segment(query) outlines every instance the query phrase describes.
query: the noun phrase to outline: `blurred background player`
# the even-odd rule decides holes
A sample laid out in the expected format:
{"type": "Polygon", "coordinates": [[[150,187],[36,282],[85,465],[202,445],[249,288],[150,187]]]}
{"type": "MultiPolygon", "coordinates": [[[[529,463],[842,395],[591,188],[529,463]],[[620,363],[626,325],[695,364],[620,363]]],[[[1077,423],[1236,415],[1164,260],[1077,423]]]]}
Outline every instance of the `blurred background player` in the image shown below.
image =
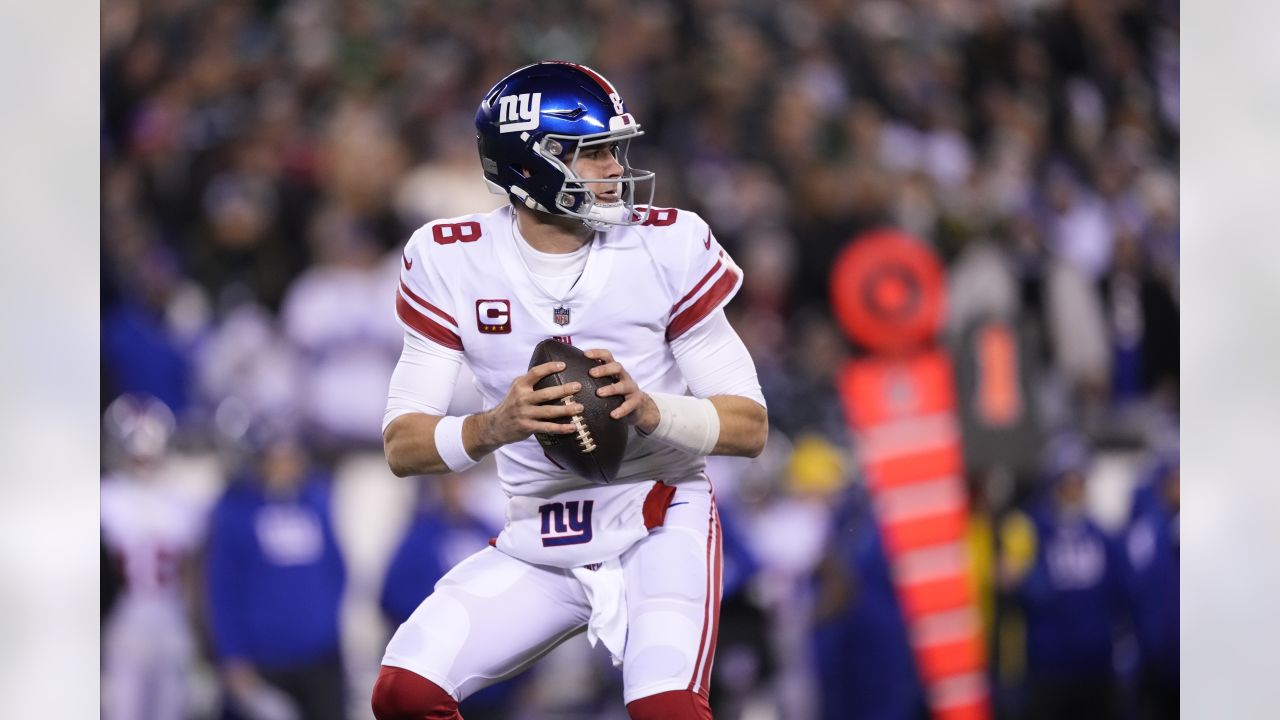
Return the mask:
{"type": "Polygon", "coordinates": [[[192,566],[204,530],[201,506],[168,481],[166,462],[175,428],[175,418],[166,405],[152,396],[126,395],[114,401],[104,414],[103,445],[107,471],[101,483],[101,527],[106,561],[102,576],[118,578],[119,583],[103,621],[102,710],[105,720],[177,720],[187,717],[195,641],[190,619],[194,592],[192,566]]]}

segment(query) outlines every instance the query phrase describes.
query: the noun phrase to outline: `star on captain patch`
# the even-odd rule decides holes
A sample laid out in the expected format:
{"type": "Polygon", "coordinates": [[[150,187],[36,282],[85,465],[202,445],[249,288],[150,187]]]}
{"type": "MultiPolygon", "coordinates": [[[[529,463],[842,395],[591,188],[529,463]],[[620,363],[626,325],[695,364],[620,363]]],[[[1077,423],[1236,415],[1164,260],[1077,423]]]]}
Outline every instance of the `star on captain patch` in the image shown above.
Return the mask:
{"type": "Polygon", "coordinates": [[[556,325],[565,326],[569,324],[570,320],[570,309],[563,306],[558,306],[553,309],[553,321],[556,325]]]}

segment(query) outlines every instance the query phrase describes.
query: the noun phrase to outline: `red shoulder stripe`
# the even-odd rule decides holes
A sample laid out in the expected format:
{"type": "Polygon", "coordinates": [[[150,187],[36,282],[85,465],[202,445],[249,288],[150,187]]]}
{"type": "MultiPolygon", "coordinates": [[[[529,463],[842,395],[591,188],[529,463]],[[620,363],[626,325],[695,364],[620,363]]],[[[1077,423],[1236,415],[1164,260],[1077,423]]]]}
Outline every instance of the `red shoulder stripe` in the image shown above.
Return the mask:
{"type": "Polygon", "coordinates": [[[404,323],[425,337],[445,347],[462,352],[463,346],[460,336],[416,309],[406,301],[403,295],[397,294],[396,303],[397,314],[404,323]]]}
{"type": "Polygon", "coordinates": [[[673,312],[695,295],[702,287],[718,270],[722,265],[722,260],[718,259],[715,264],[699,281],[693,288],[672,307],[673,312]]]}
{"type": "Polygon", "coordinates": [[[721,276],[699,300],[678,315],[669,323],[666,335],[667,340],[671,341],[679,337],[713,311],[733,290],[737,284],[739,276],[738,272],[732,267],[728,267],[721,276]]]}
{"type": "Polygon", "coordinates": [[[400,290],[416,303],[428,309],[457,326],[457,322],[453,317],[436,306],[426,301],[413,292],[402,279],[400,282],[400,290]]]}

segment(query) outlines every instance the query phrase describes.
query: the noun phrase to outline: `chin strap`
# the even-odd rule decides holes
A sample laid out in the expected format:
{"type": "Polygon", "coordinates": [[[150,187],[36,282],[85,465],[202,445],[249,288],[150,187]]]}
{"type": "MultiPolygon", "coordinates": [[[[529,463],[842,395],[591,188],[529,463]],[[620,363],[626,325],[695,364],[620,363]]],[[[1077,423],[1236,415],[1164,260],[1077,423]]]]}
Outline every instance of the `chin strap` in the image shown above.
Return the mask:
{"type": "Polygon", "coordinates": [[[599,203],[593,204],[585,216],[566,212],[554,212],[540,203],[525,190],[514,185],[509,188],[509,193],[514,198],[515,202],[533,210],[553,215],[579,219],[587,226],[595,230],[603,230],[613,226],[632,224],[627,222],[632,211],[628,207],[626,203],[622,201],[607,204],[599,203]]]}
{"type": "Polygon", "coordinates": [[[608,226],[624,225],[629,212],[625,203],[620,201],[615,203],[605,205],[599,204],[594,205],[583,220],[589,227],[598,230],[604,229],[608,226]]]}

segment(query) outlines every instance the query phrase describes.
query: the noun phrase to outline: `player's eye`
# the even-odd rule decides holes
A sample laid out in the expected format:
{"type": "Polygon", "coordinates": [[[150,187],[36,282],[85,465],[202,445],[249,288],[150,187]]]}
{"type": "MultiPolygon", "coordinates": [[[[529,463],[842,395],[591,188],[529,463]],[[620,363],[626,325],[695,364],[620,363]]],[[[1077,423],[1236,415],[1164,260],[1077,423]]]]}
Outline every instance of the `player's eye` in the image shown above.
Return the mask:
{"type": "Polygon", "coordinates": [[[582,158],[594,161],[598,161],[610,156],[617,158],[618,154],[618,147],[617,143],[610,143],[609,145],[597,146],[586,149],[582,153],[582,158]]]}

